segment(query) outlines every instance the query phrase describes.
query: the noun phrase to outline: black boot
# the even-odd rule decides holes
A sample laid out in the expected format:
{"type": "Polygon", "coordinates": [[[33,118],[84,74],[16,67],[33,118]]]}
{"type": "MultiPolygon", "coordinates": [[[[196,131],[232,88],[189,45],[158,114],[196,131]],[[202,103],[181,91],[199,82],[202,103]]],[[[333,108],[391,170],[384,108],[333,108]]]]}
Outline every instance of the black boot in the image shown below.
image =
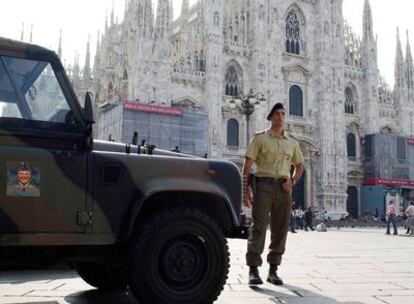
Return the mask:
{"type": "Polygon", "coordinates": [[[249,285],[262,285],[263,283],[262,279],[261,279],[259,274],[258,267],[256,266],[250,266],[249,275],[249,285]]]}
{"type": "Polygon", "coordinates": [[[277,272],[278,266],[274,264],[270,264],[269,273],[267,280],[267,282],[268,282],[275,285],[283,285],[283,283],[282,279],[278,277],[277,272]]]}

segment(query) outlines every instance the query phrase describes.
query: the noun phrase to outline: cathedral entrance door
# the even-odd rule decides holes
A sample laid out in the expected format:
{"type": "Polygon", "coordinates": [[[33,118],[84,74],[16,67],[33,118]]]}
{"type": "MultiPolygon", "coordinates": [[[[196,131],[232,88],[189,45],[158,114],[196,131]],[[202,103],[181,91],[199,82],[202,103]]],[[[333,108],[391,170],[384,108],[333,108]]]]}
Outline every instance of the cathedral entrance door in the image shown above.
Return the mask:
{"type": "Polygon", "coordinates": [[[357,187],[353,186],[349,186],[347,192],[348,196],[347,201],[347,211],[353,218],[357,218],[358,216],[358,191],[357,187]]]}
{"type": "Polygon", "coordinates": [[[292,197],[293,202],[297,203],[296,204],[295,207],[298,208],[305,208],[305,185],[306,175],[306,171],[304,171],[302,176],[298,183],[296,185],[293,190],[292,197]]]}

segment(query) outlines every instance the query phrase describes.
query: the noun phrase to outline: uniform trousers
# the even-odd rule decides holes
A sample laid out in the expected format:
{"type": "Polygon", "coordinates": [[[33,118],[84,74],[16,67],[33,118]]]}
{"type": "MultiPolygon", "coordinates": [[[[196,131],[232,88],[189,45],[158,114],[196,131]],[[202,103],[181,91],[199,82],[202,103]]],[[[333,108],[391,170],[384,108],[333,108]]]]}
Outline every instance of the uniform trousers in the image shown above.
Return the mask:
{"type": "Polygon", "coordinates": [[[257,178],[253,205],[252,210],[252,215],[253,221],[249,232],[248,247],[246,257],[246,262],[248,266],[261,266],[263,262],[261,256],[264,250],[267,227],[270,221],[271,241],[266,261],[270,264],[280,265],[285,249],[291,209],[292,205],[292,197],[291,192],[286,192],[282,189],[281,180],[266,178],[257,178]]]}

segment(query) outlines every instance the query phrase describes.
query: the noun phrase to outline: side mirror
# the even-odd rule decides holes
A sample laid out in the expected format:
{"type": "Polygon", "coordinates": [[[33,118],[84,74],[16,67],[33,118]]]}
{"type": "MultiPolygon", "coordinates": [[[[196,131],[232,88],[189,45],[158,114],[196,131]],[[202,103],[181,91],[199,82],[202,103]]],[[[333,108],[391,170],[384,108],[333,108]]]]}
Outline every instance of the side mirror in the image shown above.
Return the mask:
{"type": "Polygon", "coordinates": [[[91,125],[95,123],[94,115],[93,111],[92,98],[92,94],[91,92],[87,92],[86,94],[85,101],[84,112],[83,114],[85,123],[89,125],[91,125]]]}

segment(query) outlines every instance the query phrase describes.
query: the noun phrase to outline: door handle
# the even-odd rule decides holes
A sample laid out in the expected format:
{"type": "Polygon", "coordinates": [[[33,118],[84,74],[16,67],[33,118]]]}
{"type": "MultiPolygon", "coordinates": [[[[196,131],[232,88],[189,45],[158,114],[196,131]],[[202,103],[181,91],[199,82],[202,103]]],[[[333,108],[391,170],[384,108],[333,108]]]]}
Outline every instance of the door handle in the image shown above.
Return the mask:
{"type": "Polygon", "coordinates": [[[57,151],[53,151],[52,153],[54,156],[59,158],[64,157],[70,157],[72,156],[72,152],[68,151],[64,151],[58,150],[57,151]]]}

